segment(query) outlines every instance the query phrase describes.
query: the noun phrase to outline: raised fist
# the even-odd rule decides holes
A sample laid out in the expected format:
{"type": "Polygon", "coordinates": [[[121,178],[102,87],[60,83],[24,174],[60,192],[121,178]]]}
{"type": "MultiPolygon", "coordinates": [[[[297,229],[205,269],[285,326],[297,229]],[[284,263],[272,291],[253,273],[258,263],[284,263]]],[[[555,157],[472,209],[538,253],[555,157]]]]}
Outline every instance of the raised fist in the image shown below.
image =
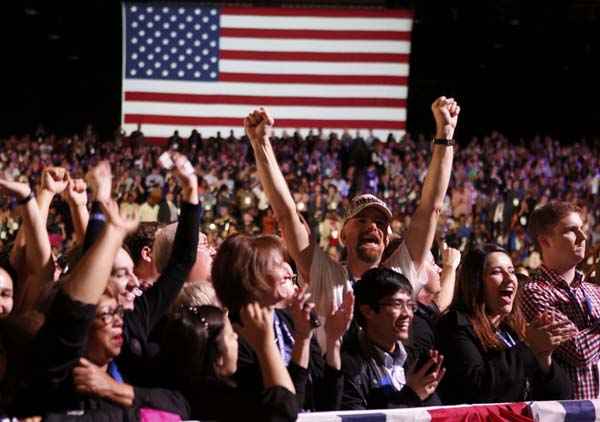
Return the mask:
{"type": "Polygon", "coordinates": [[[436,123],[436,132],[435,139],[453,139],[455,129],[457,124],[458,116],[460,112],[460,107],[456,101],[452,98],[447,98],[443,96],[436,99],[431,106],[433,115],[436,123]]]}
{"type": "Polygon", "coordinates": [[[63,192],[66,188],[69,180],[69,176],[67,170],[61,167],[48,167],[43,170],[41,181],[42,188],[54,194],[59,194],[63,192]]]}
{"type": "Polygon", "coordinates": [[[264,108],[259,108],[247,116],[244,121],[244,127],[247,134],[251,141],[259,141],[262,139],[271,137],[272,132],[272,128],[274,124],[274,120],[264,108]]]}

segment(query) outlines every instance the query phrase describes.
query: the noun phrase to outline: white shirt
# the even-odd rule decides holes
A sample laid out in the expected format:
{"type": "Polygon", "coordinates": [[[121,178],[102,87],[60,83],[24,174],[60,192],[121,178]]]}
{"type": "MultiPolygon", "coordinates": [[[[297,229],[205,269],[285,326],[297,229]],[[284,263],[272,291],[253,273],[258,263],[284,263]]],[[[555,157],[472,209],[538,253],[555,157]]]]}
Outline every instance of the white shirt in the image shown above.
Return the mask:
{"type": "MultiPolygon", "coordinates": [[[[311,295],[311,300],[316,304],[316,310],[322,323],[316,334],[320,345],[324,352],[326,343],[324,328],[326,317],[331,314],[332,309],[336,309],[341,305],[345,293],[352,290],[353,279],[344,265],[335,261],[316,244],[314,248],[310,272],[310,285],[308,291],[311,295]]],[[[382,266],[396,271],[404,275],[410,283],[413,289],[413,297],[415,297],[427,281],[427,275],[425,270],[416,268],[404,241],[384,263],[383,261],[382,266]]]]}

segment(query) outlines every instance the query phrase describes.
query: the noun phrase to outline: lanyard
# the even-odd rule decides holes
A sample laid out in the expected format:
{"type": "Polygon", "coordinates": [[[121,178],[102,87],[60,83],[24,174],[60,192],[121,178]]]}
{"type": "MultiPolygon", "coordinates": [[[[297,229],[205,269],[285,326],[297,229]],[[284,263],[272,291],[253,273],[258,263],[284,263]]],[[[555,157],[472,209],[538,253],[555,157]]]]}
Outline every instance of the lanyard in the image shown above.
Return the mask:
{"type": "Polygon", "coordinates": [[[583,285],[581,285],[581,291],[584,297],[583,302],[583,306],[580,302],[578,298],[576,293],[576,289],[573,289],[569,286],[567,286],[567,290],[568,294],[585,316],[588,326],[592,325],[596,322],[592,315],[593,305],[591,298],[587,294],[583,288],[583,285]]]}
{"type": "Polygon", "coordinates": [[[498,330],[496,334],[497,334],[498,338],[509,348],[516,346],[516,342],[509,332],[506,330],[501,330],[503,329],[499,330],[498,330]]]}
{"type": "Polygon", "coordinates": [[[292,351],[294,343],[294,339],[286,324],[282,322],[275,311],[273,314],[273,320],[275,332],[276,342],[281,354],[283,360],[286,366],[288,365],[291,359],[292,355],[292,351]]]}

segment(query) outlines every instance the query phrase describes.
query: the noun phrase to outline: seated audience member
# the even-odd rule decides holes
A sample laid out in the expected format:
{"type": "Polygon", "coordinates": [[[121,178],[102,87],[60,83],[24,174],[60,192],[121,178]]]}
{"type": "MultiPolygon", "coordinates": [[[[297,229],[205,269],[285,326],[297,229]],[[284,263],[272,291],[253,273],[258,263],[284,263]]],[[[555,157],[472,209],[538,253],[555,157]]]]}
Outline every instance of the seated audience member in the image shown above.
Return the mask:
{"type": "MultiPolygon", "coordinates": [[[[270,139],[275,122],[265,109],[258,109],[248,115],[244,122],[245,131],[250,140],[256,161],[259,178],[283,232],[286,246],[304,281],[310,285],[309,290],[317,306],[317,311],[323,319],[340,304],[346,291],[352,290],[352,285],[368,270],[381,265],[401,272],[411,282],[415,296],[424,284],[423,267],[434,239],[438,217],[446,194],[452,168],[454,136],[460,108],[453,98],[439,97],[431,106],[436,126],[435,140],[432,146],[432,157],[422,189],[420,201],[405,235],[404,241],[386,261],[382,262],[382,255],[389,240],[388,231],[392,213],[385,202],[371,194],[361,194],[353,198],[344,218],[340,235],[340,239],[346,247],[348,261],[344,264],[335,262],[322,250],[316,242],[312,242],[299,217],[297,206],[277,161],[270,139]]],[[[323,347],[323,340],[320,335],[319,340],[323,347]]]]}
{"type": "MultiPolygon", "coordinates": [[[[272,322],[279,351],[294,383],[299,406],[305,410],[326,409],[329,404],[318,401],[324,396],[315,389],[321,386],[320,380],[324,377],[324,364],[320,347],[312,336],[313,328],[310,321],[310,313],[314,305],[307,302],[307,296],[304,289],[296,292],[295,275],[286,260],[286,254],[281,240],[274,236],[266,235],[255,237],[243,235],[234,235],[226,239],[217,252],[212,270],[212,281],[220,301],[229,311],[235,322],[242,307],[257,300],[262,305],[276,308],[272,314],[272,322]]],[[[239,389],[254,391],[262,388],[261,374],[256,354],[248,344],[241,338],[238,362],[238,370],[235,376],[239,389]]]]}
{"type": "Polygon", "coordinates": [[[519,287],[511,259],[505,250],[493,244],[473,247],[465,256],[459,272],[457,291],[449,312],[439,320],[437,333],[440,351],[446,356],[447,374],[440,387],[440,396],[445,404],[514,402],[530,400],[557,400],[569,398],[571,391],[565,374],[553,359],[553,350],[575,334],[563,319],[556,319],[549,313],[540,315],[528,326],[521,312],[518,296],[519,287]]]}
{"type": "Polygon", "coordinates": [[[273,309],[253,303],[242,307],[240,314],[240,325],[236,329],[256,354],[264,386],[251,391],[238,390],[233,376],[237,369],[238,355],[238,337],[233,329],[226,312],[212,305],[179,307],[166,324],[161,344],[161,368],[166,386],[182,392],[191,405],[191,418],[201,420],[234,421],[246,420],[270,422],[296,421],[298,410],[294,387],[276,344],[272,321],[273,309]]]}
{"type": "Polygon", "coordinates": [[[414,407],[441,404],[435,393],[438,384],[444,375],[443,358],[437,351],[431,350],[430,358],[417,368],[417,362],[409,362],[407,352],[403,344],[408,339],[416,305],[412,298],[413,294],[412,287],[406,278],[398,272],[384,268],[377,268],[366,271],[360,281],[355,284],[355,320],[361,328],[354,339],[344,342],[342,353],[343,392],[341,396],[341,402],[336,404],[344,410],[379,409],[401,407],[414,407]]]}
{"type": "Polygon", "coordinates": [[[126,235],[135,229],[137,221],[119,215],[117,203],[111,202],[102,203],[107,222],[97,240],[81,259],[69,277],[58,291],[42,327],[34,340],[33,377],[29,385],[18,398],[16,409],[18,415],[54,413],[100,411],[122,420],[136,417],[138,411],[143,408],[159,409],[177,414],[183,418],[188,416],[187,404],[182,396],[178,393],[160,389],[143,389],[126,384],[114,360],[119,354],[123,343],[123,309],[114,298],[105,294],[111,267],[109,263],[113,261],[126,235]]]}
{"type": "Polygon", "coordinates": [[[552,202],[535,210],[530,216],[529,229],[542,255],[543,264],[523,288],[523,301],[525,314],[530,321],[540,312],[549,311],[569,321],[569,325],[578,331],[577,335],[558,347],[554,355],[556,360],[567,373],[574,399],[597,399],[600,395],[600,376],[599,372],[600,352],[600,287],[587,281],[583,273],[577,270],[577,266],[585,257],[587,236],[584,232],[584,226],[581,209],[568,202],[552,202]]]}

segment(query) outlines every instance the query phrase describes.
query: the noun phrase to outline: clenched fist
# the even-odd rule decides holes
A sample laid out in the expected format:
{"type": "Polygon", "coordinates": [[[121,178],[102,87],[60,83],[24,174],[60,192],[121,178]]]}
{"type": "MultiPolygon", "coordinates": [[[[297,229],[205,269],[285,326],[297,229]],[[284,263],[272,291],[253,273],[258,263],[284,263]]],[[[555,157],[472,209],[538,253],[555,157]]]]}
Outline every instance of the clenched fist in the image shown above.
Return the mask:
{"type": "Polygon", "coordinates": [[[260,108],[254,111],[247,116],[244,121],[244,125],[245,131],[251,141],[259,141],[265,138],[269,138],[272,133],[272,128],[274,124],[274,120],[264,108],[260,108]]]}
{"type": "Polygon", "coordinates": [[[431,106],[433,115],[436,123],[436,132],[435,139],[453,139],[455,129],[457,124],[458,116],[460,112],[460,107],[456,101],[452,98],[447,98],[443,96],[436,99],[431,106]]]}

